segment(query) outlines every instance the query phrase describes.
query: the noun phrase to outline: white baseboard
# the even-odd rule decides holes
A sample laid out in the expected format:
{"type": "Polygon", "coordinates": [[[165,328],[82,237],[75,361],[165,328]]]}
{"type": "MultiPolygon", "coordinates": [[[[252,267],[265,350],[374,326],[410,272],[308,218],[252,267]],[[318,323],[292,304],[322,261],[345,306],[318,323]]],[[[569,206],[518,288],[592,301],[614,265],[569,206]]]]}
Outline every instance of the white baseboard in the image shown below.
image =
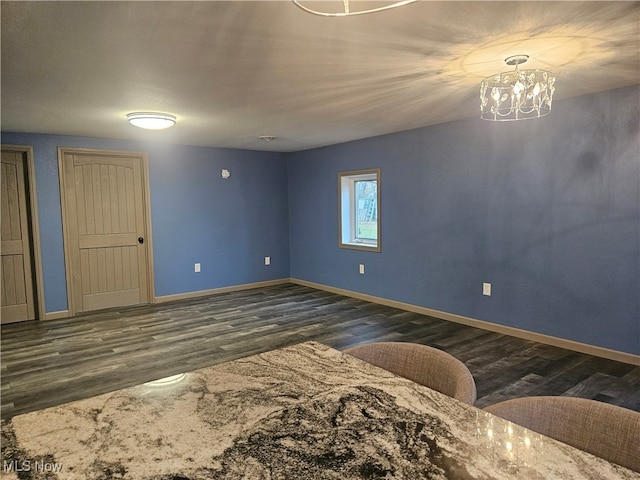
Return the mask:
{"type": "Polygon", "coordinates": [[[52,320],[61,319],[69,317],[69,310],[64,310],[60,311],[50,312],[45,312],[44,320],[52,320]]]}
{"type": "Polygon", "coordinates": [[[244,284],[236,285],[205,290],[195,291],[155,297],[154,302],[161,303],[178,300],[189,299],[210,295],[223,293],[257,288],[288,283],[292,283],[289,278],[244,284]]]}
{"type": "Polygon", "coordinates": [[[415,305],[351,291],[306,281],[292,278],[291,283],[297,284],[375,303],[421,314],[494,332],[512,336],[574,351],[634,365],[640,366],[640,356],[552,336],[533,332],[513,327],[506,326],[462,316],[415,305]]]}

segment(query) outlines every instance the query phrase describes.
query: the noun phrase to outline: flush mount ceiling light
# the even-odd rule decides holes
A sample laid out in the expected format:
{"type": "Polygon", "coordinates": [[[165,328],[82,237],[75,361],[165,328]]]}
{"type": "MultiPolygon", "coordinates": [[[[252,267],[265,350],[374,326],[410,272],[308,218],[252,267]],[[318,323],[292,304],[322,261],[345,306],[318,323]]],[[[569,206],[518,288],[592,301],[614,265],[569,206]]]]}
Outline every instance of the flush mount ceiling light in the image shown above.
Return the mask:
{"type": "Polygon", "coordinates": [[[127,114],[127,120],[133,125],[141,128],[154,130],[165,129],[175,125],[176,121],[176,117],[170,114],[153,112],[135,112],[127,114]]]}
{"type": "Polygon", "coordinates": [[[258,137],[259,139],[264,141],[269,142],[276,139],[276,137],[275,136],[267,135],[262,135],[258,137]]]}
{"type": "Polygon", "coordinates": [[[519,120],[542,117],[550,113],[551,109],[555,78],[552,73],[544,70],[530,69],[519,70],[517,66],[524,63],[529,59],[528,55],[518,55],[505,58],[506,65],[515,66],[515,71],[504,72],[487,77],[482,81],[480,86],[481,118],[493,121],[502,121],[519,120]]]}
{"type": "Polygon", "coordinates": [[[329,3],[334,4],[342,4],[343,12],[324,11],[316,10],[306,6],[302,3],[310,3],[302,0],[291,0],[294,4],[306,12],[316,15],[328,17],[341,17],[373,13],[394,8],[412,3],[418,0],[409,0],[386,2],[386,4],[380,7],[360,10],[351,11],[349,0],[344,0],[332,2],[323,2],[325,5],[329,3]]]}

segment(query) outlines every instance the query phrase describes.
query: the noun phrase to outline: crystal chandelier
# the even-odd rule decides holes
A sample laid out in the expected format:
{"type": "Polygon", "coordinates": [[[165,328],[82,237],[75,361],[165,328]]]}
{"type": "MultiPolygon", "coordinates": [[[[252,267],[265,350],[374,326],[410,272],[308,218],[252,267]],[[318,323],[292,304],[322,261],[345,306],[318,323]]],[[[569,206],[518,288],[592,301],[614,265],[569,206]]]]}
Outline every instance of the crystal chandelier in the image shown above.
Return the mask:
{"type": "MultiPolygon", "coordinates": [[[[316,10],[302,4],[308,2],[301,0],[291,0],[294,4],[306,12],[316,15],[330,17],[341,17],[372,13],[373,13],[413,3],[418,0],[408,0],[389,2],[385,5],[379,7],[360,10],[351,10],[349,0],[343,0],[340,2],[330,2],[332,3],[342,3],[343,12],[330,12],[322,10],[316,10]]],[[[325,3],[330,3],[328,2],[322,2],[325,3]]]]}
{"type": "Polygon", "coordinates": [[[527,61],[529,55],[517,55],[505,58],[506,65],[515,66],[515,71],[504,72],[487,77],[482,81],[480,86],[481,118],[494,121],[501,121],[518,120],[541,117],[550,113],[551,109],[555,78],[552,73],[544,70],[530,69],[519,70],[518,66],[527,61]]]}

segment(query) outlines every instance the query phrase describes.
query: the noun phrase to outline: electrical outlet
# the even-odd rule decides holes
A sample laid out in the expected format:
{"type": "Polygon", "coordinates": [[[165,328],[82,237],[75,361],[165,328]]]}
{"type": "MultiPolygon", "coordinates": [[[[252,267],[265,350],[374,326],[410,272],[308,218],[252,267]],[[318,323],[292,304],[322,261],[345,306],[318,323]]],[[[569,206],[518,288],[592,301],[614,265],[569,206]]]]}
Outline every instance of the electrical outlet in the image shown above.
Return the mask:
{"type": "Polygon", "coordinates": [[[483,295],[487,296],[491,296],[491,283],[483,283],[483,295]]]}
{"type": "Polygon", "coordinates": [[[264,259],[264,264],[267,266],[271,264],[271,260],[270,256],[265,256],[264,259]]]}
{"type": "Polygon", "coordinates": [[[363,275],[365,274],[365,268],[364,264],[359,264],[359,272],[362,276],[363,275]]]}

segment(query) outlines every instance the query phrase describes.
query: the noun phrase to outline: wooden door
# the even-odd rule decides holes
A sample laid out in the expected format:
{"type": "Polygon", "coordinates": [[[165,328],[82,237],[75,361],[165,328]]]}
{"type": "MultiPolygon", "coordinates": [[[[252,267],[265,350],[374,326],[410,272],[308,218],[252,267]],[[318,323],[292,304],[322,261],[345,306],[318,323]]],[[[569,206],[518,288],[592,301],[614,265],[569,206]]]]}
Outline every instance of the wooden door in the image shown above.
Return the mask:
{"type": "Polygon", "coordinates": [[[70,314],[111,307],[149,302],[151,269],[147,218],[146,159],[145,154],[66,149],[60,148],[59,155],[63,204],[63,223],[64,227],[70,314]]]}
{"type": "Polygon", "coordinates": [[[32,240],[28,212],[27,180],[24,153],[3,150],[1,156],[1,280],[1,323],[36,319],[36,312],[34,298],[34,272],[32,260],[32,240]]]}

